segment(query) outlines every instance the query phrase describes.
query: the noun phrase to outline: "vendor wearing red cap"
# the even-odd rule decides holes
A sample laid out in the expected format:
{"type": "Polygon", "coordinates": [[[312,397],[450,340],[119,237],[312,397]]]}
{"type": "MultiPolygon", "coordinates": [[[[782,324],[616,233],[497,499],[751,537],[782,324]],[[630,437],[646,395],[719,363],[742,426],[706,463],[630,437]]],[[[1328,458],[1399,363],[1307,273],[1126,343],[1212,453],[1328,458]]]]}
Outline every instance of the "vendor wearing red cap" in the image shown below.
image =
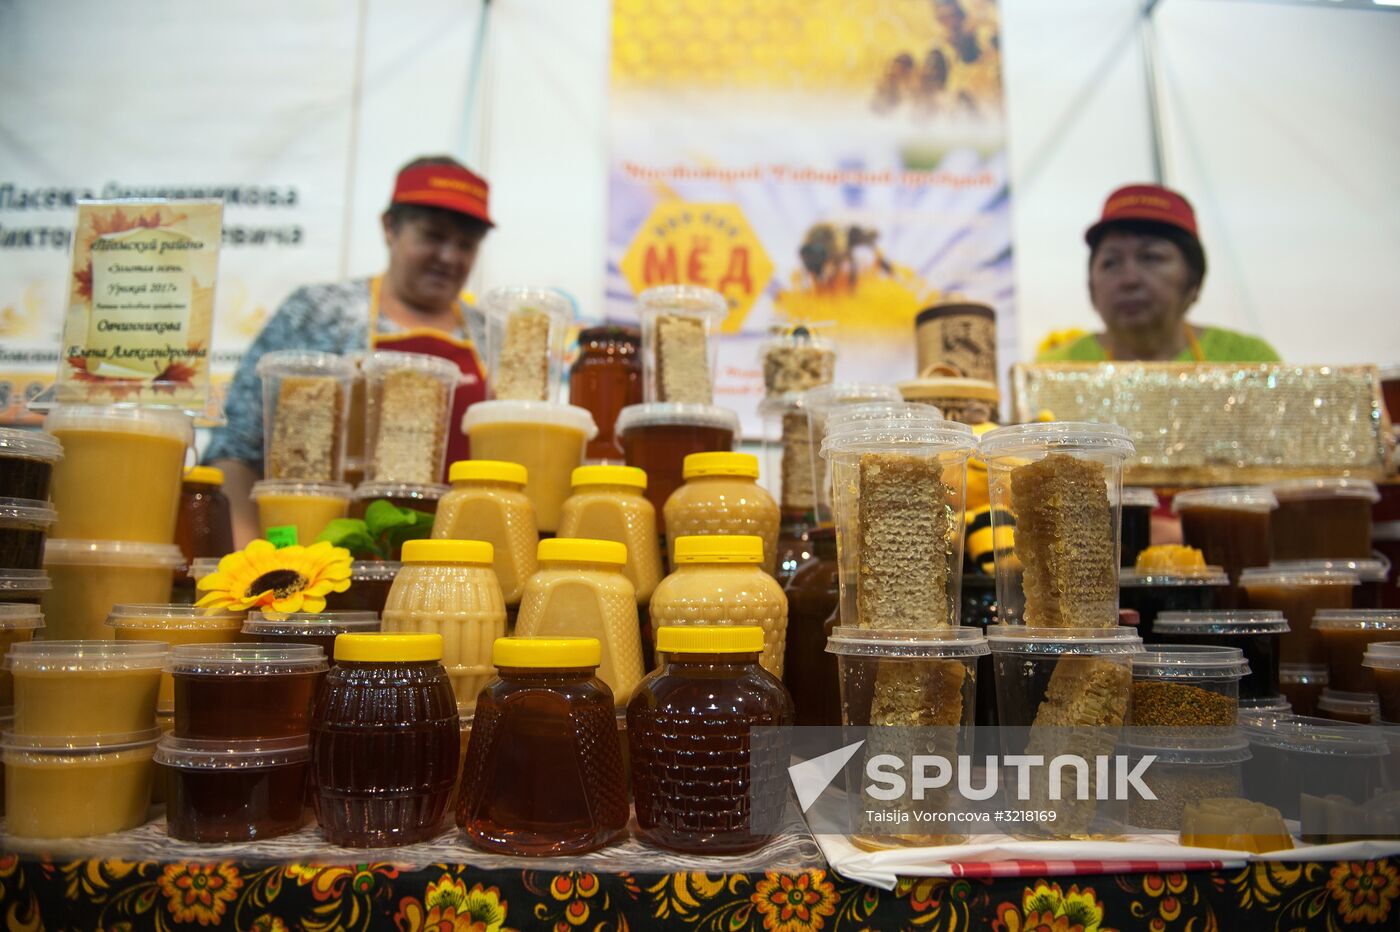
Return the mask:
{"type": "Polygon", "coordinates": [[[1089,297],[1107,329],[1102,333],[1085,335],[1040,350],[1038,362],[1123,360],[1197,362],[1277,362],[1279,354],[1264,340],[1217,327],[1188,324],[1186,315],[1199,296],[1206,270],[1206,257],[1197,232],[1195,214],[1189,202],[1177,192],[1157,185],[1130,185],[1113,192],[1104,204],[1101,219],[1087,230],[1085,238],[1089,246],[1089,297]]]}
{"type": "MultiPolygon", "coordinates": [[[[343,354],[379,349],[429,354],[451,360],[462,372],[451,423],[458,424],[467,405],[486,397],[485,368],[475,348],[484,337],[484,320],[463,291],[483,239],[494,225],[488,211],[489,189],[486,181],[452,158],[441,156],[415,159],[399,171],[388,207],[381,217],[389,264],[382,276],[299,288],[284,301],[242,358],[225,403],[226,426],[215,431],[204,460],[225,470],[225,489],[234,508],[235,535],[239,546],[258,535],[256,512],[247,495],[254,481],[263,474],[263,409],[256,363],[265,353],[276,350],[303,349],[343,354]]],[[[450,435],[447,462],[467,457],[466,438],[456,429],[450,435]]]]}

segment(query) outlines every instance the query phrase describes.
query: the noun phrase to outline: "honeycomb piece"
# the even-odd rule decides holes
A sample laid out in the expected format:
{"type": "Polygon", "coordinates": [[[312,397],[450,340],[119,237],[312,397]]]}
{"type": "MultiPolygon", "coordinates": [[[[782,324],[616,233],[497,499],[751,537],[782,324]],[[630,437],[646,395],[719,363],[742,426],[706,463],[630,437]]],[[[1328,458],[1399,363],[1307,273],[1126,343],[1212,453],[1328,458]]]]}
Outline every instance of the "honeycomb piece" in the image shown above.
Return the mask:
{"type": "Polygon", "coordinates": [[[373,471],[375,480],[425,484],[439,481],[450,422],[449,409],[451,397],[440,379],[413,369],[400,369],[385,373],[380,389],[373,471]]]}
{"type": "Polygon", "coordinates": [[[807,416],[803,410],[785,412],[782,421],[782,435],[781,484],[782,506],[785,511],[809,512],[815,507],[813,476],[814,451],[810,438],[807,416]]]}
{"type": "Polygon", "coordinates": [[[656,359],[658,400],[664,402],[710,404],[712,400],[712,389],[707,340],[704,322],[694,317],[678,315],[661,315],[656,322],[656,359]]]}
{"type": "Polygon", "coordinates": [[[281,379],[273,412],[273,426],[270,449],[266,453],[266,474],[269,478],[311,481],[335,481],[339,479],[339,441],[342,424],[342,385],[337,379],[325,376],[288,376],[281,379]]]}
{"type": "Polygon", "coordinates": [[[807,390],[831,382],[834,370],[835,353],[827,347],[799,343],[795,344],[779,344],[770,348],[764,357],[764,376],[766,392],[771,395],[807,390]]]}
{"type": "Polygon", "coordinates": [[[858,544],[859,576],[857,601],[860,628],[942,628],[950,625],[948,550],[950,529],[948,494],[938,462],[907,453],[862,453],[859,464],[859,529],[858,544]]]}
{"type": "Polygon", "coordinates": [[[1064,454],[1052,454],[1039,461],[1012,470],[1010,478],[1012,503],[1016,524],[1014,549],[1024,568],[1025,624],[1032,626],[1061,627],[1100,627],[1117,625],[1117,572],[1113,529],[1103,465],[1064,454]]]}
{"type": "Polygon", "coordinates": [[[506,321],[502,347],[497,364],[494,389],[496,398],[514,400],[547,400],[550,353],[549,337],[550,317],[529,307],[511,314],[506,321]]]}

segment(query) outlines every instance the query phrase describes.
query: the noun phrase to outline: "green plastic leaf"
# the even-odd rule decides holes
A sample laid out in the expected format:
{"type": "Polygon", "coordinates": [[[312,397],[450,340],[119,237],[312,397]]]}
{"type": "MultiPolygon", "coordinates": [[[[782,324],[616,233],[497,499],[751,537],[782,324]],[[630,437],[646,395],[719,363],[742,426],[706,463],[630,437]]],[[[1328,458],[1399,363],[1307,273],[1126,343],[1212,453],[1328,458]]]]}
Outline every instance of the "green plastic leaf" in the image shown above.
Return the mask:
{"type": "Polygon", "coordinates": [[[392,528],[411,527],[416,523],[416,515],[421,514],[411,509],[400,508],[381,498],[370,503],[366,510],[364,522],[371,536],[379,538],[392,528]]]}
{"type": "Polygon", "coordinates": [[[318,537],[317,541],[327,541],[335,546],[347,548],[355,558],[383,558],[383,554],[374,536],[370,534],[365,521],[357,519],[341,518],[329,522],[318,537]]]}
{"type": "Polygon", "coordinates": [[[413,523],[391,528],[383,536],[385,553],[394,553],[399,552],[406,541],[420,539],[425,539],[431,536],[434,517],[430,514],[410,509],[398,509],[413,516],[413,523]]]}

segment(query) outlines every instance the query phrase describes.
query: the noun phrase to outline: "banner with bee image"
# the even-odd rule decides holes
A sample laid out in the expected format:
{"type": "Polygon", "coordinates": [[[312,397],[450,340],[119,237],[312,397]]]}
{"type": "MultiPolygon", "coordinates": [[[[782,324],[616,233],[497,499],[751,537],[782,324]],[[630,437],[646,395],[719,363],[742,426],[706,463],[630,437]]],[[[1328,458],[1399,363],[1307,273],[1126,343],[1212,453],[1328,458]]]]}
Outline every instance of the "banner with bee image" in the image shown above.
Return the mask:
{"type": "Polygon", "coordinates": [[[998,359],[1016,359],[1009,186],[1001,73],[1000,24],[996,0],[759,0],[716,8],[694,1],[663,4],[623,0],[613,3],[609,135],[607,317],[624,321],[633,315],[636,295],[652,286],[677,283],[701,285],[723,293],[729,310],[721,325],[712,401],[740,411],[746,438],[760,435],[756,406],[766,393],[758,346],[769,334],[803,324],[836,344],[836,379],[887,382],[917,377],[915,319],[920,310],[956,297],[991,306],[996,312],[998,359]]]}

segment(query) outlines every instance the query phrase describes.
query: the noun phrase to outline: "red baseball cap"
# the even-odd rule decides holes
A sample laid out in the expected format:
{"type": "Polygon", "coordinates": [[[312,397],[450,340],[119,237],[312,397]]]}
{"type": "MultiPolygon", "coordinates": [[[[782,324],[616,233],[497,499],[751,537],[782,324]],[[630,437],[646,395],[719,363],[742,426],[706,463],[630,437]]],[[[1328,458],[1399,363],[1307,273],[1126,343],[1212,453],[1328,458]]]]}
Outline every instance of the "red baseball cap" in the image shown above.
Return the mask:
{"type": "Polygon", "coordinates": [[[1148,184],[1123,186],[1110,194],[1104,204],[1100,220],[1087,229],[1085,241],[1092,247],[1108,226],[1121,221],[1147,221],[1174,227],[1199,240],[1194,209],[1184,196],[1163,186],[1148,184]]]}
{"type": "Polygon", "coordinates": [[[406,168],[398,174],[390,204],[413,204],[435,207],[472,216],[494,227],[488,211],[489,186],[485,179],[463,167],[451,164],[432,164],[406,168]]]}

